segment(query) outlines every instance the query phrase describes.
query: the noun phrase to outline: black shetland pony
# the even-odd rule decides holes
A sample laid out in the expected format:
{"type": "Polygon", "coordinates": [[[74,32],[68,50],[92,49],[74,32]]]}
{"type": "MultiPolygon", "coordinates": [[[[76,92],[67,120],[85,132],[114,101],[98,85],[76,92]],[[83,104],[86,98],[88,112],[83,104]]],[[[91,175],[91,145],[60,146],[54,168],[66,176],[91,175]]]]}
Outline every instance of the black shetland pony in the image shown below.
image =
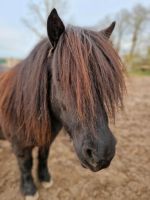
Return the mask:
{"type": "Polygon", "coordinates": [[[26,59],[12,69],[6,72],[0,73],[0,131],[11,143],[15,154],[17,158],[21,174],[21,190],[28,200],[32,197],[38,199],[38,193],[31,174],[32,164],[32,150],[34,146],[39,146],[38,161],[38,179],[47,187],[51,185],[51,177],[48,171],[47,164],[48,153],[51,145],[63,126],[68,133],[73,141],[76,152],[83,166],[95,172],[108,167],[115,153],[115,147],[116,141],[108,125],[108,114],[115,118],[115,112],[117,107],[123,106],[123,94],[125,87],[123,72],[124,68],[122,62],[109,41],[109,38],[114,28],[115,24],[114,22],[106,29],[99,32],[72,26],[65,27],[58,15],[56,9],[53,9],[48,18],[47,23],[48,39],[46,38],[37,45],[26,59]]]}

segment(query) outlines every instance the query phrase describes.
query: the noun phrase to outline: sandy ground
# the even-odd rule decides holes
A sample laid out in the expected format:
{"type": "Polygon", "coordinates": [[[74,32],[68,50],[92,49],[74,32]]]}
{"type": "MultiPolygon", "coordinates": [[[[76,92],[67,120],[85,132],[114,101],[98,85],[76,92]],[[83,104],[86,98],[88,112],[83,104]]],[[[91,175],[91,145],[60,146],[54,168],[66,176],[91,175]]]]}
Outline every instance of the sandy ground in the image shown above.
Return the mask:
{"type": "MultiPolygon", "coordinates": [[[[43,189],[37,181],[36,182],[39,188],[40,200],[116,200],[150,200],[150,77],[132,77],[128,83],[128,97],[126,98],[125,111],[124,113],[118,115],[116,121],[116,125],[112,127],[118,140],[117,149],[117,153],[110,167],[97,173],[93,173],[88,170],[81,167],[70,141],[68,137],[62,133],[59,136],[53,146],[49,160],[49,167],[53,175],[54,185],[48,190],[43,189]]],[[[19,191],[19,173],[15,157],[12,153],[10,146],[5,142],[0,142],[0,200],[22,200],[23,198],[19,191]]],[[[33,173],[35,174],[35,169],[33,169],[33,173]]]]}

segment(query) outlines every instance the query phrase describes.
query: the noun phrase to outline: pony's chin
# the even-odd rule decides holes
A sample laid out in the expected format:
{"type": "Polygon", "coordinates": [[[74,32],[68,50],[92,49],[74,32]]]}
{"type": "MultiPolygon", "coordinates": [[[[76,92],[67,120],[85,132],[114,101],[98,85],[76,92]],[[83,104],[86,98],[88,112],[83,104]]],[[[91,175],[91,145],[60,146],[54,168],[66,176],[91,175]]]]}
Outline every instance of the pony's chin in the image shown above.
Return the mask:
{"type": "Polygon", "coordinates": [[[97,172],[101,170],[102,170],[101,166],[96,166],[94,167],[88,164],[89,165],[87,165],[83,163],[81,163],[82,167],[86,169],[88,169],[93,172],[97,172]]]}

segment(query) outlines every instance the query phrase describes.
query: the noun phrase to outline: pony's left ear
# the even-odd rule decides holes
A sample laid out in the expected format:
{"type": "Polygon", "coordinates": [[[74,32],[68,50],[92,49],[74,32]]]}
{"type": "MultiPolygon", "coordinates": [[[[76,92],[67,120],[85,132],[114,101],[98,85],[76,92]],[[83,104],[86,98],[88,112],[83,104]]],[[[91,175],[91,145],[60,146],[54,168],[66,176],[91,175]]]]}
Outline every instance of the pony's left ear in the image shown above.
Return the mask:
{"type": "Polygon", "coordinates": [[[110,26],[105,29],[104,29],[101,31],[99,32],[102,34],[108,39],[109,39],[115,27],[116,22],[115,21],[111,23],[110,26]]]}
{"type": "Polygon", "coordinates": [[[50,41],[53,47],[55,47],[56,46],[59,39],[61,35],[65,30],[65,27],[62,21],[58,15],[57,10],[54,8],[51,12],[49,16],[48,15],[47,24],[47,33],[50,41]]]}

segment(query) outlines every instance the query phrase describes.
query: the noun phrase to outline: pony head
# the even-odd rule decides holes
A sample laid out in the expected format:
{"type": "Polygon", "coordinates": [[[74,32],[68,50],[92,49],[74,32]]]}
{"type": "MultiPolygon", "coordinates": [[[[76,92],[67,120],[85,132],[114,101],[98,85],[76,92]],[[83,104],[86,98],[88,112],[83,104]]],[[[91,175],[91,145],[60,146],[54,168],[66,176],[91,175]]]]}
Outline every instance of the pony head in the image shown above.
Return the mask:
{"type": "Polygon", "coordinates": [[[49,55],[51,75],[51,109],[56,118],[60,121],[68,133],[72,138],[76,152],[83,166],[92,170],[95,171],[108,167],[115,154],[115,150],[116,140],[109,127],[108,115],[115,117],[116,108],[123,105],[123,92],[125,88],[123,73],[123,65],[118,55],[111,45],[109,38],[115,26],[115,21],[107,28],[99,32],[72,26],[65,27],[62,21],[58,15],[56,9],[53,9],[48,18],[47,23],[47,27],[48,37],[52,47],[49,55]]]}

